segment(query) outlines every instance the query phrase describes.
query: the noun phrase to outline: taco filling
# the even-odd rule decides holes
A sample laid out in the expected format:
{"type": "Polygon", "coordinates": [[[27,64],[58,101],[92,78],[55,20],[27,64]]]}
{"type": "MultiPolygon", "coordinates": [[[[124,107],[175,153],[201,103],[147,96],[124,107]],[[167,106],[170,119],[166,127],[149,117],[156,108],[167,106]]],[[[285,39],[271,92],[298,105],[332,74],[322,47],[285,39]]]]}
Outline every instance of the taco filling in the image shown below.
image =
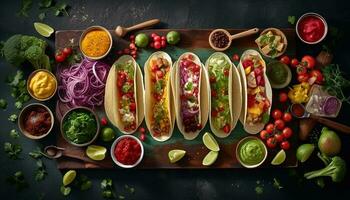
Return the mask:
{"type": "Polygon", "coordinates": [[[182,121],[184,128],[184,132],[194,132],[201,129],[202,127],[200,119],[200,115],[199,108],[200,110],[199,101],[199,89],[201,70],[201,66],[200,66],[194,62],[194,57],[191,55],[183,57],[179,62],[180,64],[179,66],[180,74],[180,90],[181,114],[182,121]]]}
{"type": "Polygon", "coordinates": [[[231,129],[231,117],[229,99],[229,75],[230,71],[231,63],[226,60],[224,56],[213,56],[209,61],[208,69],[210,81],[211,95],[211,116],[212,124],[216,129],[221,130],[226,133],[229,133],[231,129]]]}
{"type": "Polygon", "coordinates": [[[253,125],[262,122],[264,115],[268,115],[268,111],[270,106],[270,103],[267,97],[266,92],[264,74],[264,61],[257,55],[248,55],[242,60],[242,65],[244,69],[247,82],[247,110],[246,123],[249,125],[253,125]]]}
{"type": "Polygon", "coordinates": [[[136,113],[135,90],[134,82],[135,74],[135,69],[133,61],[129,60],[124,63],[119,63],[116,65],[117,75],[117,82],[119,102],[118,103],[118,110],[121,120],[124,125],[124,131],[130,131],[135,130],[136,126],[136,113]]]}
{"type": "Polygon", "coordinates": [[[168,85],[170,74],[169,72],[170,70],[169,62],[166,59],[159,57],[150,60],[150,64],[149,71],[151,75],[152,86],[151,93],[153,98],[153,102],[151,122],[151,128],[153,131],[153,136],[158,137],[162,135],[168,135],[171,127],[170,123],[169,114],[169,100],[168,91],[169,93],[168,85]]]}

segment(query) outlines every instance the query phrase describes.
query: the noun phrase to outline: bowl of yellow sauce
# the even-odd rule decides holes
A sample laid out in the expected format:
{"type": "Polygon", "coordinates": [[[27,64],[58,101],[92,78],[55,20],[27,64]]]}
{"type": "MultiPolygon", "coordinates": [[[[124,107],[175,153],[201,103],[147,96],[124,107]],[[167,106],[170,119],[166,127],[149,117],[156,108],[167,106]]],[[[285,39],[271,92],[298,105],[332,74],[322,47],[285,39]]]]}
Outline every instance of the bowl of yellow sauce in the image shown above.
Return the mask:
{"type": "Polygon", "coordinates": [[[104,58],[110,51],[112,47],[113,40],[111,35],[109,31],[105,28],[101,26],[92,26],[88,28],[82,33],[82,34],[80,38],[79,45],[81,51],[84,56],[92,60],[98,60],[104,58]]]}
{"type": "Polygon", "coordinates": [[[35,99],[39,101],[46,101],[52,98],[55,94],[57,90],[57,80],[55,76],[49,71],[44,69],[40,69],[31,73],[28,79],[27,84],[27,89],[30,95],[35,99]]]}

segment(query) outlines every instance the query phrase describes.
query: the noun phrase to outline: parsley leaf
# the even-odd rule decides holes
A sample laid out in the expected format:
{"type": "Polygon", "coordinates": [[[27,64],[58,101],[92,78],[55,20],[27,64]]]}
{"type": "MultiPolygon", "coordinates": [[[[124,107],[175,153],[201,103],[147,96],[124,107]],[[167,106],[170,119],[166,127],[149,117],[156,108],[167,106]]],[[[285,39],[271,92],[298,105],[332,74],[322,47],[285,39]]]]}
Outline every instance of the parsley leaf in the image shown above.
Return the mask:
{"type": "Polygon", "coordinates": [[[10,184],[15,185],[17,191],[21,191],[23,189],[27,188],[29,186],[25,179],[24,175],[22,171],[18,171],[14,173],[15,174],[11,176],[6,179],[10,184]]]}
{"type": "Polygon", "coordinates": [[[58,4],[52,8],[54,12],[55,17],[56,16],[60,16],[61,14],[64,15],[69,16],[68,11],[67,13],[68,6],[67,4],[63,2],[58,2],[60,3],[56,3],[58,4]]]}
{"type": "Polygon", "coordinates": [[[71,187],[66,187],[62,185],[60,188],[61,193],[65,196],[68,196],[69,195],[71,191],[71,187]]]}
{"type": "Polygon", "coordinates": [[[38,159],[42,157],[42,153],[38,147],[37,149],[30,152],[29,151],[29,156],[30,156],[34,159],[38,159]]]}
{"type": "Polygon", "coordinates": [[[113,199],[116,198],[116,195],[113,189],[113,184],[112,179],[103,179],[101,183],[102,194],[103,198],[109,199],[113,199]]]}
{"type": "Polygon", "coordinates": [[[0,99],[0,108],[5,110],[6,109],[8,104],[6,100],[4,99],[0,99]]]}
{"type": "Polygon", "coordinates": [[[14,138],[15,139],[19,138],[19,134],[17,130],[16,129],[12,129],[10,132],[10,137],[14,138]]]}
{"type": "Polygon", "coordinates": [[[38,16],[39,20],[43,21],[46,17],[46,13],[44,12],[40,13],[38,16]]]}
{"type": "Polygon", "coordinates": [[[12,144],[8,142],[4,143],[4,150],[7,155],[10,159],[16,160],[19,159],[19,154],[21,153],[22,149],[22,147],[18,144],[12,144]]]}
{"type": "Polygon", "coordinates": [[[8,120],[12,122],[16,122],[16,121],[18,117],[16,114],[11,114],[8,118],[8,120]]]}
{"type": "Polygon", "coordinates": [[[18,16],[22,17],[26,17],[30,16],[28,14],[29,11],[32,7],[32,0],[22,0],[21,3],[21,7],[19,11],[17,13],[18,16]]]}
{"type": "Polygon", "coordinates": [[[296,17],[294,16],[288,16],[288,22],[292,25],[294,25],[296,20],[296,17]]]}

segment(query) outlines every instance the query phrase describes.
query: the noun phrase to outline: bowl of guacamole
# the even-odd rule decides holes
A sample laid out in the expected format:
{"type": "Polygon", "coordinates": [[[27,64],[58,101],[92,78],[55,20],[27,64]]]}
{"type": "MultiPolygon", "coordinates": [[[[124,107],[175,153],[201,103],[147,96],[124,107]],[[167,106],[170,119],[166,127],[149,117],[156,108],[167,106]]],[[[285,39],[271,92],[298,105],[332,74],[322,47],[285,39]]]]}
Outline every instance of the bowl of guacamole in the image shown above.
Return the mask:
{"type": "Polygon", "coordinates": [[[247,168],[255,168],[259,166],[266,160],[267,156],[267,149],[265,145],[259,138],[253,136],[249,136],[244,138],[239,141],[236,147],[236,156],[237,160],[241,163],[241,165],[247,168]]]}
{"type": "Polygon", "coordinates": [[[283,88],[287,86],[288,86],[291,81],[292,75],[290,68],[285,64],[279,61],[273,61],[268,64],[266,69],[266,73],[272,88],[279,89],[283,88]]]}
{"type": "Polygon", "coordinates": [[[63,117],[61,123],[61,132],[64,139],[69,143],[73,145],[81,147],[86,146],[94,142],[98,135],[100,127],[99,126],[99,121],[97,116],[91,109],[84,107],[77,107],[68,111],[63,117]]]}

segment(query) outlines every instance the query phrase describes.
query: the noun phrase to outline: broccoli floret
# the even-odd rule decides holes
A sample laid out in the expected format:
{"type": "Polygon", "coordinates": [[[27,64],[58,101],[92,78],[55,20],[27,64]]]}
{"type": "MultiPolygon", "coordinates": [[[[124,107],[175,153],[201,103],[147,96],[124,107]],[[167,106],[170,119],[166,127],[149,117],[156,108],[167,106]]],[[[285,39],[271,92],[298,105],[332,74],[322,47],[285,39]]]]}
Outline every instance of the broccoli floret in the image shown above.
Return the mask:
{"type": "Polygon", "coordinates": [[[6,41],[2,49],[3,54],[6,60],[11,64],[17,66],[21,65],[24,61],[28,60],[32,64],[34,68],[38,69],[45,68],[50,70],[50,66],[49,57],[45,54],[45,50],[47,46],[46,41],[40,39],[33,36],[21,35],[18,34],[13,36],[6,41]]]}
{"type": "Polygon", "coordinates": [[[341,182],[344,178],[346,174],[346,162],[341,158],[337,156],[336,156],[332,158],[331,157],[331,161],[325,168],[318,170],[306,173],[304,176],[305,178],[310,179],[318,177],[327,176],[331,177],[333,182],[341,182]]]}

